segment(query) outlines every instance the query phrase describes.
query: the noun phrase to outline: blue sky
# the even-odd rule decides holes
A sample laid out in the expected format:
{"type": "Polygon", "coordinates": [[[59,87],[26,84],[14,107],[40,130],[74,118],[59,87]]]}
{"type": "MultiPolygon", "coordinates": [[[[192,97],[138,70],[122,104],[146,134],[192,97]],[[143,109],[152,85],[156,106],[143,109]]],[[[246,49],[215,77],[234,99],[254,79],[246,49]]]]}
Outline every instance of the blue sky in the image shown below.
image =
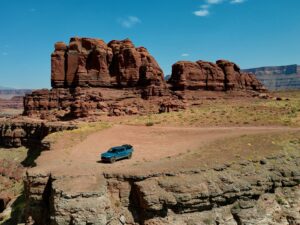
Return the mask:
{"type": "Polygon", "coordinates": [[[166,75],[171,73],[171,65],[179,60],[200,60],[214,61],[221,58],[232,60],[244,68],[275,65],[300,64],[300,0],[150,0],[68,0],[18,0],[0,0],[0,86],[7,86],[19,88],[50,88],[50,55],[56,41],[68,41],[70,37],[75,36],[95,37],[100,38],[107,42],[113,39],[124,39],[128,37],[138,46],[145,46],[156,59],[163,69],[166,75]]]}

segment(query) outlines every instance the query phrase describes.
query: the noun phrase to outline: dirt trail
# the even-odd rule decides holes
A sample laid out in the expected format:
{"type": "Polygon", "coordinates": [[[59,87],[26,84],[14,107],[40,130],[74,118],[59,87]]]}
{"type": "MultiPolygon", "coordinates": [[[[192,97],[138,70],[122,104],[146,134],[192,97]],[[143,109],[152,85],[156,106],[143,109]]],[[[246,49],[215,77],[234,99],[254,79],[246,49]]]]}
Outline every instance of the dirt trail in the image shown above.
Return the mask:
{"type": "MultiPolygon", "coordinates": [[[[236,137],[247,134],[254,134],[276,132],[282,132],[296,130],[300,130],[286,127],[213,127],[209,128],[189,127],[169,127],[155,126],[151,127],[141,126],[116,125],[111,128],[91,134],[84,141],[69,149],[56,149],[52,151],[45,152],[38,158],[35,170],[50,171],[54,174],[61,175],[73,175],[98,174],[104,172],[125,172],[137,170],[141,172],[147,171],[151,169],[162,170],[170,164],[170,162],[164,164],[163,159],[169,158],[177,158],[174,156],[182,155],[195,150],[204,145],[217,140],[225,138],[236,137]],[[135,150],[134,154],[131,160],[123,160],[113,164],[104,164],[99,162],[99,154],[113,146],[121,145],[126,143],[133,145],[135,150]]],[[[174,161],[172,167],[176,168],[176,161],[174,161]]],[[[219,154],[214,157],[222,157],[219,154]]]]}

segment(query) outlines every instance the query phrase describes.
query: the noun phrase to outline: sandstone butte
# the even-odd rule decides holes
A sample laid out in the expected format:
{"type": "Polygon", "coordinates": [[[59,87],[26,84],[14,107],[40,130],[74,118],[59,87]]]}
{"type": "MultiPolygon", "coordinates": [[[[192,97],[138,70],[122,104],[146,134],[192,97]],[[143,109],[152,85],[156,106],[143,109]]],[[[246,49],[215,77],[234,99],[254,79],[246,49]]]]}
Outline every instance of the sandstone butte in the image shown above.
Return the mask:
{"type": "Polygon", "coordinates": [[[172,66],[172,75],[167,83],[164,78],[164,73],[154,58],[144,47],[137,47],[128,39],[120,41],[113,40],[107,44],[99,39],[72,37],[68,46],[62,42],[56,42],[54,51],[51,56],[51,90],[44,89],[35,91],[31,94],[27,94],[24,99],[24,115],[34,117],[49,119],[79,118],[95,115],[115,115],[155,113],[169,111],[175,111],[186,108],[190,99],[196,99],[203,95],[202,91],[231,92],[241,92],[245,94],[250,94],[267,91],[253,74],[242,72],[236,64],[221,59],[215,63],[201,61],[193,62],[179,61],[172,66]]]}

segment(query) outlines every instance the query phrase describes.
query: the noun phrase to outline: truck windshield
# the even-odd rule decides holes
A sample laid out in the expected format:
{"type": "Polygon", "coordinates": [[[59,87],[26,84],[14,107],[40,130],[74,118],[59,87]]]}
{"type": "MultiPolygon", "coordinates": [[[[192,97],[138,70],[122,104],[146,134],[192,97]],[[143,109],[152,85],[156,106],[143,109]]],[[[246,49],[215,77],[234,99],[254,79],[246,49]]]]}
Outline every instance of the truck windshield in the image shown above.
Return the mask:
{"type": "Polygon", "coordinates": [[[109,152],[114,153],[115,153],[121,150],[119,149],[121,148],[111,148],[109,151],[109,152]]]}

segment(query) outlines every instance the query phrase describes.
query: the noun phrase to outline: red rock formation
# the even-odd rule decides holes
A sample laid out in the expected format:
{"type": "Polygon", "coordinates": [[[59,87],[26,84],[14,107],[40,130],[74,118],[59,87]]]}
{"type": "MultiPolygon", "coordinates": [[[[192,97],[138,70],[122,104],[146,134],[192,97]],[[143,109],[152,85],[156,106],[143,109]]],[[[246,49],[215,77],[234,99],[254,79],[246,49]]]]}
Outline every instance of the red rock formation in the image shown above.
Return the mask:
{"type": "Polygon", "coordinates": [[[164,76],[162,70],[152,56],[148,53],[147,49],[142,47],[136,48],[129,39],[121,41],[112,41],[107,44],[103,41],[99,39],[83,38],[76,38],[71,38],[69,46],[61,42],[55,43],[55,50],[51,57],[51,82],[53,88],[87,87],[147,87],[151,90],[156,87],[156,91],[148,91],[147,94],[154,95],[161,95],[165,90],[164,76]]]}
{"type": "Polygon", "coordinates": [[[195,62],[181,61],[174,64],[172,68],[172,74],[169,80],[169,82],[174,90],[204,90],[221,91],[238,90],[242,90],[265,91],[266,90],[260,82],[256,78],[253,74],[245,73],[241,72],[240,68],[235,64],[231,62],[223,60],[219,60],[216,64],[208,62],[200,61],[195,62]]]}
{"type": "Polygon", "coordinates": [[[187,104],[183,99],[197,99],[193,97],[201,96],[200,92],[192,93],[192,98],[187,97],[186,93],[176,93],[171,91],[169,87],[174,90],[209,90],[216,91],[239,90],[263,90],[263,86],[257,81],[253,75],[241,73],[239,68],[233,63],[226,61],[218,61],[217,64],[202,61],[192,62],[179,62],[173,65],[172,75],[169,81],[169,86],[165,82],[163,73],[156,61],[145,48],[141,47],[136,48],[130,40],[112,41],[107,44],[100,39],[82,38],[70,38],[69,46],[59,41],[55,45],[55,50],[51,56],[51,90],[39,90],[27,95],[24,100],[24,115],[37,117],[50,120],[96,116],[104,114],[114,116],[129,114],[142,114],[175,111],[185,108],[187,104]]]}
{"type": "MultiPolygon", "coordinates": [[[[164,75],[162,70],[156,61],[148,52],[146,48],[142,47],[136,48],[131,41],[127,39],[122,41],[112,41],[107,44],[100,39],[82,38],[71,38],[68,46],[62,42],[55,43],[55,50],[51,56],[51,84],[53,88],[49,90],[44,89],[35,91],[31,94],[27,95],[24,100],[24,115],[50,119],[54,117],[62,117],[66,116],[77,117],[84,117],[90,115],[94,115],[103,112],[109,115],[138,114],[145,109],[142,103],[137,104],[135,100],[148,99],[153,96],[168,96],[170,93],[164,80],[164,75]],[[125,99],[136,99],[132,101],[127,101],[125,106],[119,103],[125,99]]],[[[155,103],[159,109],[159,100],[155,103]]]]}
{"type": "MultiPolygon", "coordinates": [[[[50,90],[44,89],[35,91],[31,94],[26,96],[24,99],[24,115],[32,117],[37,117],[43,119],[51,120],[73,118],[77,118],[91,116],[107,115],[111,116],[130,115],[137,114],[156,113],[160,112],[161,103],[168,101],[172,101],[173,96],[165,96],[152,98],[145,100],[141,97],[141,92],[132,88],[117,89],[115,88],[84,88],[78,87],[73,89],[63,88],[54,88],[50,90]]],[[[181,103],[177,105],[177,110],[175,104],[179,101],[173,101],[172,106],[169,110],[176,111],[184,107],[181,103]]]]}

